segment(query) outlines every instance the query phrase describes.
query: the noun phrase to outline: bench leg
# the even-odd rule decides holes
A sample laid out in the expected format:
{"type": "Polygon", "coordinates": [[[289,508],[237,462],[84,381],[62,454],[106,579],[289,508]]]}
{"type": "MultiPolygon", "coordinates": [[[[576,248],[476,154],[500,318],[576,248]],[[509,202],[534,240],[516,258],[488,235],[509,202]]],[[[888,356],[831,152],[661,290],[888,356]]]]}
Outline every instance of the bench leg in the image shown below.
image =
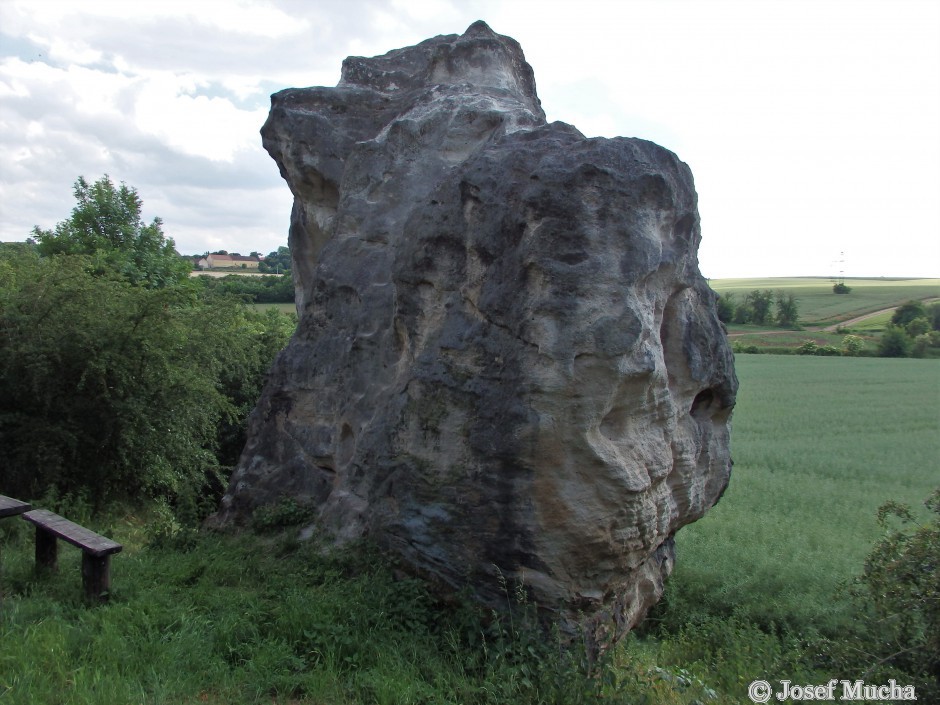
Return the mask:
{"type": "Polygon", "coordinates": [[[110,555],[97,557],[83,551],[82,566],[82,576],[85,595],[89,600],[98,601],[107,601],[110,590],[110,555]]]}
{"type": "Polygon", "coordinates": [[[57,569],[57,536],[36,525],[35,548],[35,554],[36,566],[54,571],[57,569]]]}

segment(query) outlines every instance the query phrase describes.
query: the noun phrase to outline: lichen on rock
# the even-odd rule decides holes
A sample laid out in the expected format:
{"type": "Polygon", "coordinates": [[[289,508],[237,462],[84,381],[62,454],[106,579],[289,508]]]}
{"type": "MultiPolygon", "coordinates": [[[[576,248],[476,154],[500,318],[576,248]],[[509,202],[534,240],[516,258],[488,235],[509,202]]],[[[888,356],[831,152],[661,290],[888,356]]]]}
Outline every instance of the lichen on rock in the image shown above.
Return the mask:
{"type": "Polygon", "coordinates": [[[569,124],[547,123],[519,43],[477,22],[462,35],[441,36],[379,57],[346,59],[338,87],[284,90],[274,95],[262,139],[294,195],[290,234],[299,317],[298,330],[276,362],[250,423],[248,442],[215,520],[220,525],[245,523],[255,509],[287,497],[316,506],[319,527],[337,542],[367,536],[401,557],[405,564],[448,590],[468,587],[486,604],[504,604],[503,580],[522,582],[538,605],[570,630],[585,629],[598,644],[620,638],[659,598],[674,558],[675,531],[702,516],[721,496],[730,476],[730,418],[737,386],[730,349],[715,310],[715,297],[698,270],[699,218],[691,171],[674,154],[646,140],[587,138],[569,124]]]}

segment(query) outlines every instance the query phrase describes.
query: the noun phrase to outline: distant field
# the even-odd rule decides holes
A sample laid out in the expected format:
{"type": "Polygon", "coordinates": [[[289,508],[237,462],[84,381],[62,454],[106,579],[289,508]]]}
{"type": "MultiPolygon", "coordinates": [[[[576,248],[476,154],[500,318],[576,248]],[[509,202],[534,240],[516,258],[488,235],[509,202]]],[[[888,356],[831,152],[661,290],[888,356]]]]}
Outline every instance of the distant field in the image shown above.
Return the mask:
{"type": "Polygon", "coordinates": [[[677,565],[669,588],[672,601],[717,614],[734,614],[759,623],[837,630],[845,616],[838,586],[861,572],[864,559],[880,532],[874,516],[879,505],[892,498],[923,509],[921,503],[940,482],[940,364],[930,360],[755,355],[737,357],[736,365],[741,387],[733,418],[732,450],[735,464],[729,488],[721,501],[704,519],[677,533],[677,565]]]}
{"type": "Polygon", "coordinates": [[[293,303],[261,303],[257,304],[251,304],[251,306],[259,311],[263,311],[268,309],[273,308],[283,313],[290,314],[296,314],[296,305],[293,303]]]}
{"type": "MultiPolygon", "coordinates": [[[[738,325],[727,325],[730,339],[736,348],[740,346],[756,346],[760,352],[774,352],[778,353],[791,352],[807,340],[812,340],[819,346],[832,346],[841,349],[846,333],[819,331],[764,330],[756,331],[754,326],[738,325]]],[[[861,331],[852,326],[853,334],[859,335],[866,344],[867,349],[874,350],[877,346],[877,334],[881,329],[861,331]]]]}
{"type": "Polygon", "coordinates": [[[714,279],[709,281],[710,287],[720,294],[733,294],[738,302],[742,302],[746,293],[755,289],[785,290],[794,293],[798,301],[800,323],[804,325],[829,325],[839,323],[861,315],[900,305],[911,299],[926,299],[940,297],[940,279],[846,279],[845,283],[853,289],[847,295],[835,295],[832,290],[833,283],[827,278],[769,278],[765,279],[714,279]]]}

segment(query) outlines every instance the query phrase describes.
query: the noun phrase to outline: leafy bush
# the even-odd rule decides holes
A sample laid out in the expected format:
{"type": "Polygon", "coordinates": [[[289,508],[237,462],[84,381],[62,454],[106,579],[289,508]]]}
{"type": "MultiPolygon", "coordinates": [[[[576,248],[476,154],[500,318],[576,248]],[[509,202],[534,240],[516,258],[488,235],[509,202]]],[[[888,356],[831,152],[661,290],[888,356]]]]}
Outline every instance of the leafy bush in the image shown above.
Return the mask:
{"type": "Polygon", "coordinates": [[[925,316],[915,318],[906,324],[904,327],[908,335],[913,338],[928,333],[931,329],[931,324],[926,316],[925,316]]]}
{"type": "Polygon", "coordinates": [[[797,354],[802,355],[816,355],[819,348],[818,344],[813,339],[806,339],[797,349],[797,354]]]}
{"type": "Polygon", "coordinates": [[[842,353],[841,349],[835,346],[831,345],[825,345],[817,347],[817,348],[814,354],[818,356],[840,356],[842,353]]]}
{"type": "Polygon", "coordinates": [[[923,522],[919,521],[909,506],[895,502],[886,502],[878,510],[878,522],[885,533],[867,557],[863,573],[855,580],[852,590],[863,628],[843,641],[825,641],[821,649],[831,660],[833,666],[847,676],[857,678],[861,673],[867,682],[885,683],[891,678],[914,685],[920,702],[937,702],[940,697],[940,488],[924,502],[932,517],[923,522]]]}
{"type": "Polygon", "coordinates": [[[853,335],[846,335],[842,341],[842,354],[846,356],[850,356],[854,357],[860,355],[864,348],[864,341],[860,337],[853,335]]]}
{"type": "Polygon", "coordinates": [[[302,524],[311,521],[315,514],[315,509],[310,505],[302,504],[291,498],[287,498],[278,503],[257,507],[252,516],[252,527],[259,532],[268,532],[302,524]]]}
{"type": "Polygon", "coordinates": [[[842,295],[850,293],[852,289],[848,286],[842,282],[840,282],[833,285],[833,293],[838,295],[842,295]]]}
{"type": "Polygon", "coordinates": [[[909,357],[911,353],[911,340],[903,328],[893,324],[889,324],[886,328],[879,341],[877,352],[878,356],[883,357],[909,357]]]}
{"type": "Polygon", "coordinates": [[[899,327],[904,327],[917,318],[927,318],[927,311],[924,305],[920,301],[914,300],[910,300],[898,307],[894,312],[891,319],[892,324],[899,327]]]}
{"type": "MultiPolygon", "coordinates": [[[[252,312],[231,299],[202,295],[187,282],[158,289],[135,286],[116,273],[91,273],[86,256],[39,257],[29,253],[0,260],[0,326],[4,341],[0,351],[0,463],[5,467],[1,485],[4,492],[33,499],[54,489],[62,495],[88,491],[97,509],[110,500],[148,496],[191,499],[196,504],[212,505],[214,498],[206,492],[221,490],[223,466],[217,453],[228,448],[225,461],[232,463],[244,419],[256,399],[265,371],[293,328],[290,319],[273,311],[268,315],[252,312]]],[[[189,506],[194,515],[207,507],[189,506]]]]}
{"type": "Polygon", "coordinates": [[[278,276],[243,276],[235,274],[217,278],[204,275],[197,278],[208,291],[234,296],[239,298],[247,303],[292,303],[296,297],[291,273],[278,276]]]}

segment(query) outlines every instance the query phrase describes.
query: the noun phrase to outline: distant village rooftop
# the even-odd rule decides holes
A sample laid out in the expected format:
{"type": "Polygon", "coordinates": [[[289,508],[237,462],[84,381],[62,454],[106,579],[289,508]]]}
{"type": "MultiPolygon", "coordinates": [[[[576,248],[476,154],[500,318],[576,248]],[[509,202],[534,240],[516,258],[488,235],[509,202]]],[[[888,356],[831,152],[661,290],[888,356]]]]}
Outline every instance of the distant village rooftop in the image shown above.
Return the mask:
{"type": "Polygon", "coordinates": [[[225,269],[229,268],[258,269],[261,259],[256,256],[248,256],[224,254],[211,254],[198,258],[196,264],[201,269],[225,269]]]}

